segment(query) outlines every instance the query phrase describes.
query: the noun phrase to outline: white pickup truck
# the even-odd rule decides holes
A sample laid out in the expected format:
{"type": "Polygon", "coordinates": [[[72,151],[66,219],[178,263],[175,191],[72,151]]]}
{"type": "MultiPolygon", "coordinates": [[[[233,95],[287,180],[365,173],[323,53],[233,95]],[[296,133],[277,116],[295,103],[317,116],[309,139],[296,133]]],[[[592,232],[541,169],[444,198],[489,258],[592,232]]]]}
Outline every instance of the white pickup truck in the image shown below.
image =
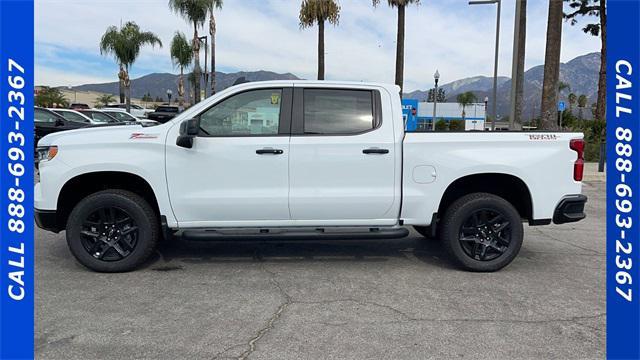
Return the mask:
{"type": "Polygon", "coordinates": [[[407,237],[409,225],[425,236],[438,236],[456,263],[471,271],[495,271],[509,264],[517,256],[523,240],[523,222],[533,225],[559,224],[583,219],[586,197],[581,195],[584,141],[581,133],[515,132],[455,132],[405,133],[398,87],[393,85],[314,81],[251,82],[229,88],[194,106],[167,123],[155,127],[121,126],[73,130],[44,136],[38,144],[40,182],[35,185],[35,220],[42,229],[58,232],[64,229],[70,250],[80,263],[95,271],[112,272],[133,270],[144,262],[154,250],[158,241],[180,230],[186,239],[252,239],[277,238],[366,239],[407,237]]]}

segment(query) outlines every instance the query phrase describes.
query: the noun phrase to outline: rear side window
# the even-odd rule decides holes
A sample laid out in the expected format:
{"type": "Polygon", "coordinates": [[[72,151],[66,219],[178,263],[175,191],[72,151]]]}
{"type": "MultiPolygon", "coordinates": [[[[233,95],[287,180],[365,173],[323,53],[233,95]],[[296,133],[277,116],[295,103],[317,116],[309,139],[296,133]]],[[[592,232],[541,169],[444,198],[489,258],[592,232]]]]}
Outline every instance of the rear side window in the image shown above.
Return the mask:
{"type": "Polygon", "coordinates": [[[347,135],[365,132],[376,127],[373,108],[373,92],[365,90],[314,89],[305,89],[303,105],[304,117],[304,134],[334,135],[347,135]]]}

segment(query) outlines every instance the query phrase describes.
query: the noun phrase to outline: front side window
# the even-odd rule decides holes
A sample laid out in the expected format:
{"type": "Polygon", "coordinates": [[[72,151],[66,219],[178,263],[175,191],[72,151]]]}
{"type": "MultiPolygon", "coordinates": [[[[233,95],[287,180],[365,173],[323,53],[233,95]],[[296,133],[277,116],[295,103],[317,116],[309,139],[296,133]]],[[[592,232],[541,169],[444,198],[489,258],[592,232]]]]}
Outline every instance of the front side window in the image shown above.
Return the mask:
{"type": "Polygon", "coordinates": [[[263,89],[244,92],[225,99],[200,115],[200,128],[204,134],[214,136],[271,135],[278,134],[282,93],[282,89],[263,89]]]}
{"type": "Polygon", "coordinates": [[[46,123],[54,123],[58,119],[56,115],[47,111],[44,111],[39,109],[35,109],[34,112],[34,118],[35,122],[46,123]]]}
{"type": "Polygon", "coordinates": [[[373,114],[373,92],[365,90],[312,89],[304,89],[304,133],[309,134],[332,135],[345,135],[361,133],[375,128],[375,120],[373,114]]]}

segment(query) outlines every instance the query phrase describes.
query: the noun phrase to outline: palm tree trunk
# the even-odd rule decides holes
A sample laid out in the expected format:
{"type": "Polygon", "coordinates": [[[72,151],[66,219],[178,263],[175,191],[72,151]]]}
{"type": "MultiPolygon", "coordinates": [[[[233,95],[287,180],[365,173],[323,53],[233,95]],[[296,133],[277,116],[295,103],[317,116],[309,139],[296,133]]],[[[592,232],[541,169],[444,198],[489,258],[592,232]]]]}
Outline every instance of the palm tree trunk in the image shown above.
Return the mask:
{"type": "Polygon", "coordinates": [[[324,80],[325,76],[325,59],[324,28],[324,24],[325,26],[324,20],[319,20],[318,23],[318,73],[317,71],[318,80],[324,80]]]}
{"type": "Polygon", "coordinates": [[[120,70],[118,75],[119,79],[119,92],[120,104],[125,103],[125,94],[124,75],[124,68],[122,64],[120,64],[120,70]]]}
{"type": "Polygon", "coordinates": [[[400,87],[400,94],[402,97],[403,80],[404,58],[404,51],[405,29],[405,5],[398,5],[397,45],[396,52],[395,84],[400,87]]]}
{"type": "Polygon", "coordinates": [[[183,106],[184,102],[184,79],[183,68],[184,67],[180,66],[180,75],[178,85],[179,106],[183,106]]]}
{"type": "Polygon", "coordinates": [[[598,90],[596,108],[596,119],[602,121],[606,121],[606,41],[607,34],[606,29],[607,23],[606,10],[606,0],[600,0],[600,19],[601,53],[601,61],[599,73],[598,90]]]}
{"type": "Polygon", "coordinates": [[[199,41],[197,27],[197,23],[194,22],[194,34],[193,43],[194,63],[194,67],[193,71],[195,79],[194,86],[194,105],[200,101],[200,76],[199,53],[199,41]]]}
{"type": "Polygon", "coordinates": [[[527,5],[527,0],[516,0],[520,2],[520,16],[518,20],[518,56],[516,66],[516,79],[512,79],[512,81],[516,81],[515,87],[514,110],[514,118],[512,121],[514,125],[514,129],[522,129],[523,113],[524,82],[526,41],[526,22],[527,17],[526,13],[527,5]]]}
{"type": "Polygon", "coordinates": [[[124,82],[126,95],[126,112],[130,113],[131,97],[130,89],[131,85],[131,82],[129,76],[129,70],[128,66],[125,66],[125,78],[124,82]]]}
{"type": "Polygon", "coordinates": [[[211,95],[215,94],[216,90],[215,89],[216,84],[215,63],[215,50],[216,42],[215,38],[216,32],[216,24],[214,14],[212,9],[211,12],[210,20],[211,52],[211,68],[210,72],[211,80],[211,95]]]}
{"type": "Polygon", "coordinates": [[[549,0],[549,9],[547,29],[545,58],[543,88],[542,91],[541,117],[542,129],[549,130],[558,130],[556,105],[558,98],[558,88],[560,61],[561,40],[563,13],[563,1],[555,0],[549,0]]]}

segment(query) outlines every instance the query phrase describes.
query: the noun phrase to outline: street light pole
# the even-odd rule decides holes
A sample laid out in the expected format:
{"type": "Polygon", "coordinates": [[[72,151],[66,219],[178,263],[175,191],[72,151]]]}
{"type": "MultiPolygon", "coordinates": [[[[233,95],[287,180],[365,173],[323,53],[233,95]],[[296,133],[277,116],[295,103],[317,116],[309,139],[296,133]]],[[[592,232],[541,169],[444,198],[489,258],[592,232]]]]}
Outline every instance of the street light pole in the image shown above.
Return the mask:
{"type": "Polygon", "coordinates": [[[171,105],[171,98],[173,93],[171,89],[167,89],[166,93],[168,98],[168,104],[171,105]]]}
{"type": "Polygon", "coordinates": [[[440,75],[437,69],[434,74],[435,86],[433,97],[434,104],[433,105],[432,127],[431,131],[435,131],[435,127],[436,117],[437,114],[436,109],[438,98],[438,84],[440,76],[440,75]]]}
{"type": "Polygon", "coordinates": [[[484,131],[485,130],[488,116],[487,109],[488,111],[488,100],[489,100],[488,96],[485,96],[484,101],[484,112],[485,112],[483,128],[482,130],[484,131]]]}
{"type": "Polygon", "coordinates": [[[204,41],[205,47],[205,61],[203,77],[204,77],[204,85],[205,98],[206,98],[208,83],[208,74],[207,70],[208,56],[208,40],[207,36],[203,36],[198,38],[200,39],[198,40],[204,41]]]}
{"type": "Polygon", "coordinates": [[[501,7],[501,0],[473,0],[469,1],[469,5],[493,4],[497,4],[496,36],[495,45],[494,73],[493,86],[493,90],[492,119],[492,123],[491,130],[495,132],[495,124],[497,116],[497,86],[498,66],[499,44],[500,29],[501,7]]]}

